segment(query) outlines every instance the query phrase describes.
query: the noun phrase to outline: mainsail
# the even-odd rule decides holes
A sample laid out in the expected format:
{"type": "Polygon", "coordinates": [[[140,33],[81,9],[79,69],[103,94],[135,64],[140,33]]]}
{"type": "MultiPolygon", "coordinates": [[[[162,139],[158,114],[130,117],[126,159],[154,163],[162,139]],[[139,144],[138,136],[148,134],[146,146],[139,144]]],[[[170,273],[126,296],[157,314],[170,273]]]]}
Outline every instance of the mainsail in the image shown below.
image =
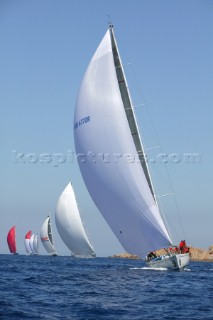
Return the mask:
{"type": "Polygon", "coordinates": [[[147,166],[144,162],[144,154],[128,90],[125,77],[113,32],[111,27],[106,33],[95,53],[83,77],[76,104],[74,123],[74,133],[76,153],[83,178],[89,192],[97,207],[126,251],[144,257],[149,252],[171,244],[171,240],[158,208],[147,166]]]}
{"type": "Polygon", "coordinates": [[[58,200],[56,209],[55,218],[56,226],[58,231],[61,238],[65,244],[71,251],[74,255],[84,257],[89,257],[96,256],[84,229],[80,215],[72,185],[69,183],[60,196],[58,200]]]}
{"type": "Polygon", "coordinates": [[[16,250],[16,228],[14,225],[9,231],[7,237],[7,241],[9,249],[11,253],[15,254],[17,253],[16,250]]]}
{"type": "Polygon", "coordinates": [[[30,231],[28,231],[25,237],[25,242],[24,240],[26,252],[27,254],[31,254],[33,253],[30,246],[30,241],[32,233],[31,229],[30,231]]]}
{"type": "Polygon", "coordinates": [[[53,242],[52,228],[51,225],[50,216],[48,215],[43,224],[41,228],[40,234],[40,238],[43,245],[45,249],[49,254],[53,255],[57,255],[57,254],[54,247],[53,242]]]}

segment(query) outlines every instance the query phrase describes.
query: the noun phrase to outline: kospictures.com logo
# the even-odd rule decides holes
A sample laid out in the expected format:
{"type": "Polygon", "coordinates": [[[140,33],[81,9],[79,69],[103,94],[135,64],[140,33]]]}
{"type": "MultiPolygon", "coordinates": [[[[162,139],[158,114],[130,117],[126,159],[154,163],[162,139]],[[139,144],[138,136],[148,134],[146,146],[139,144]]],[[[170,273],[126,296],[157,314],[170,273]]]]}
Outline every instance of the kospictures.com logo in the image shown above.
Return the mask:
{"type": "Polygon", "coordinates": [[[181,154],[177,153],[159,153],[154,157],[144,156],[136,154],[126,153],[123,154],[119,153],[94,153],[93,151],[89,151],[85,153],[81,153],[77,154],[73,151],[69,150],[63,153],[55,152],[57,153],[50,153],[44,152],[39,154],[32,152],[20,152],[16,150],[12,150],[12,162],[16,164],[50,164],[57,167],[65,163],[73,163],[76,161],[82,163],[104,163],[102,164],[111,163],[116,163],[120,162],[129,163],[141,162],[154,163],[172,163],[176,164],[181,163],[201,163],[201,157],[199,153],[185,153],[181,154]]]}

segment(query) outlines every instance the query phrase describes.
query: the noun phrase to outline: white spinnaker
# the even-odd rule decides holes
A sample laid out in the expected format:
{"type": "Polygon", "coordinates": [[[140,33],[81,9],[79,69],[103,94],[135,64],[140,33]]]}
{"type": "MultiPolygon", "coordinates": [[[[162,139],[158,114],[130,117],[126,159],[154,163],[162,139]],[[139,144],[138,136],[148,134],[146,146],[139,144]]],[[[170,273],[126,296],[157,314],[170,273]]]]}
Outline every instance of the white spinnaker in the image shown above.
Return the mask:
{"type": "Polygon", "coordinates": [[[36,234],[35,236],[34,234],[33,243],[33,250],[35,254],[38,254],[39,253],[38,248],[38,234],[36,234]]]}
{"type": "Polygon", "coordinates": [[[62,193],[58,200],[56,208],[55,218],[56,226],[60,236],[67,247],[76,255],[85,257],[95,255],[92,247],[85,232],[81,219],[74,192],[70,182],[62,193]]]}
{"type": "Polygon", "coordinates": [[[48,216],[45,220],[41,228],[40,233],[40,238],[43,245],[46,251],[50,254],[56,254],[55,248],[54,248],[53,244],[52,233],[50,221],[50,217],[48,216]]]}
{"type": "Polygon", "coordinates": [[[33,254],[36,254],[36,251],[34,249],[34,239],[35,235],[33,234],[32,234],[29,241],[29,246],[31,250],[32,255],[33,254]]]}
{"type": "Polygon", "coordinates": [[[26,253],[28,254],[32,254],[32,251],[30,245],[30,239],[26,239],[26,237],[24,241],[25,245],[26,253]]]}
{"type": "Polygon", "coordinates": [[[110,35],[108,30],[94,55],[86,71],[80,88],[75,110],[74,127],[75,146],[78,157],[78,161],[83,178],[89,192],[93,200],[101,213],[126,251],[144,257],[149,252],[171,244],[171,240],[152,195],[140,163],[137,159],[137,153],[126,116],[119,88],[114,63],[110,35]]]}

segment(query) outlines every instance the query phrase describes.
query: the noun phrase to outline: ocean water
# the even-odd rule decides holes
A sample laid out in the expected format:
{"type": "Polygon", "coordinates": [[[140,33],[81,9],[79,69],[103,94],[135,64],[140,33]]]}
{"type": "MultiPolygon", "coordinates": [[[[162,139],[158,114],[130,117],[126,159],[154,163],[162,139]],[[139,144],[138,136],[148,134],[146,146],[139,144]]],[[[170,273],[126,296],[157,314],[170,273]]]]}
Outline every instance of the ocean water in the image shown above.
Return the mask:
{"type": "Polygon", "coordinates": [[[197,262],[191,262],[185,271],[152,270],[145,267],[145,263],[138,260],[116,259],[108,258],[78,259],[60,256],[56,257],[45,256],[5,255],[0,255],[0,319],[80,319],[84,320],[109,319],[117,320],[122,319],[130,320],[143,319],[167,319],[171,320],[202,319],[213,319],[213,263],[197,262]]]}

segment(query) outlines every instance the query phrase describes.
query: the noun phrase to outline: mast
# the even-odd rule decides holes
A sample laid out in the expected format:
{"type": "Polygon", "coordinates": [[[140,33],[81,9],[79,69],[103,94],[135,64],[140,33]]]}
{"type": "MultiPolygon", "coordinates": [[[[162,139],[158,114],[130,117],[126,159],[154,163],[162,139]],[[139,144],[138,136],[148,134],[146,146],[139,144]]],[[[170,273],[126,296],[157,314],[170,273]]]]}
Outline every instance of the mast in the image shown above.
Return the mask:
{"type": "Polygon", "coordinates": [[[112,48],[114,61],[117,77],[119,87],[124,107],[129,125],[132,136],[136,149],[139,159],[145,175],[147,181],[151,192],[156,203],[157,202],[149,170],[148,166],[146,162],[145,154],[144,149],[137,124],[133,106],[126,79],[121,59],[119,53],[113,30],[113,26],[110,22],[109,28],[111,39],[112,48]]]}

